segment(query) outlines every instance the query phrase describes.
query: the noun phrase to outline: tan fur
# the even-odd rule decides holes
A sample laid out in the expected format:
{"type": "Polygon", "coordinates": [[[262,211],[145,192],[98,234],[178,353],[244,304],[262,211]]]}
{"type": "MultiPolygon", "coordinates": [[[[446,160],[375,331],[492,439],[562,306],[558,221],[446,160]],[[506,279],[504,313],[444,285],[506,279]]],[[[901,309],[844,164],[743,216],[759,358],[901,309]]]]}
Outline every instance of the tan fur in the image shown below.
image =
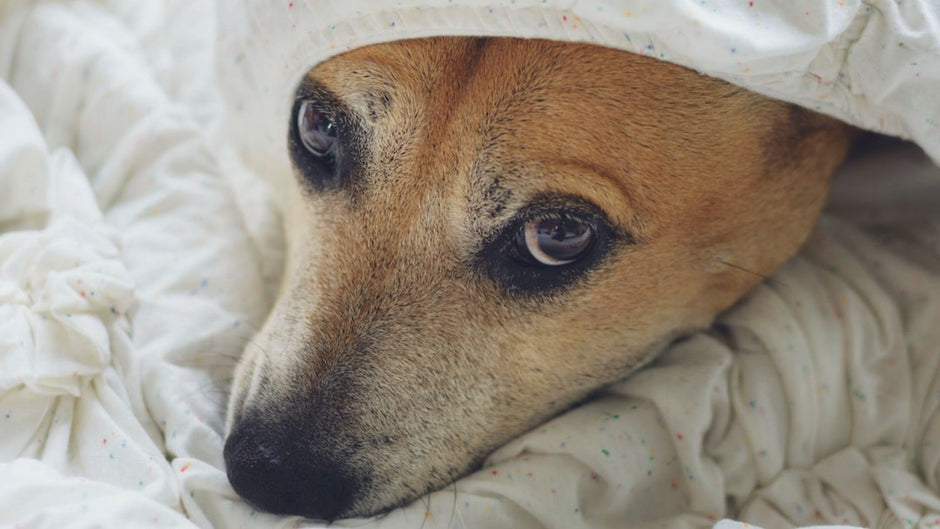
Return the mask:
{"type": "MultiPolygon", "coordinates": [[[[296,501],[273,507],[249,496],[265,508],[333,518],[376,513],[440,487],[474,467],[489,451],[643,364],[681,333],[704,326],[797,251],[815,222],[832,172],[844,156],[851,132],[840,123],[664,62],[590,45],[514,39],[437,38],[375,45],[343,54],[312,69],[306,82],[324,88],[357,115],[363,152],[356,174],[334,189],[312,190],[298,170],[286,216],[290,252],[282,292],[273,312],[237,368],[230,409],[231,432],[294,463],[354,477],[355,488],[330,508],[305,507],[323,486],[299,486],[296,501]],[[613,247],[597,266],[565,288],[543,295],[514,295],[492,280],[479,260],[481,250],[526,204],[540,197],[554,197],[560,208],[583,201],[594,205],[633,240],[613,247]]],[[[239,477],[262,464],[227,446],[227,465],[241,465],[239,477]]]]}

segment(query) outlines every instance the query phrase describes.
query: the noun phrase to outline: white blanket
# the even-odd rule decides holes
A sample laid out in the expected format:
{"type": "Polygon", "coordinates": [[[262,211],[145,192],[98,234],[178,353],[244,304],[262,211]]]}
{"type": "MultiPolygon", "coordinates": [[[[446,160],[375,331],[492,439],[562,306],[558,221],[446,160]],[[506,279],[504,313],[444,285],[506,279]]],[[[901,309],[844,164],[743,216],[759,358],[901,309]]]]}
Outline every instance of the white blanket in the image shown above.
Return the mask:
{"type": "Polygon", "coordinates": [[[240,151],[255,166],[285,173],[286,148],[283,131],[296,85],[309,67],[342,51],[376,42],[433,35],[498,35],[590,42],[675,62],[767,95],[797,103],[865,128],[916,140],[934,159],[940,162],[940,3],[933,0],[753,0],[397,0],[393,1],[349,0],[338,2],[324,0],[220,0],[219,70],[235,122],[231,128],[240,151]]]}
{"type": "MultiPolygon", "coordinates": [[[[39,528],[86,527],[317,527],[317,523],[259,513],[242,503],[226,482],[221,456],[226,381],[239,351],[264,317],[276,283],[282,245],[275,205],[250,167],[278,162],[278,148],[261,140],[274,133],[297,76],[314,62],[354,44],[433,33],[513,34],[596,40],[630,32],[624,43],[794,101],[818,97],[821,109],[866,126],[915,138],[938,159],[939,74],[937,9],[924,2],[791,2],[786,9],[755,2],[641,2],[510,1],[498,5],[438,2],[381,4],[260,1],[217,8],[213,0],[60,1],[5,0],[0,5],[0,526],[39,528]],[[733,37],[739,60],[712,53],[733,37]],[[304,38],[277,38],[296,24],[304,38]],[[227,134],[234,123],[256,135],[227,134]],[[226,82],[223,105],[214,71],[226,82]],[[829,73],[804,73],[819,64],[829,73]]],[[[746,527],[737,520],[770,528],[831,524],[904,529],[940,527],[940,207],[940,175],[930,163],[905,156],[885,163],[872,159],[848,171],[832,205],[839,217],[824,220],[803,252],[706,332],[699,333],[669,349],[656,364],[495,452],[482,470],[385,517],[338,524],[384,528],[445,527],[746,527]]]]}

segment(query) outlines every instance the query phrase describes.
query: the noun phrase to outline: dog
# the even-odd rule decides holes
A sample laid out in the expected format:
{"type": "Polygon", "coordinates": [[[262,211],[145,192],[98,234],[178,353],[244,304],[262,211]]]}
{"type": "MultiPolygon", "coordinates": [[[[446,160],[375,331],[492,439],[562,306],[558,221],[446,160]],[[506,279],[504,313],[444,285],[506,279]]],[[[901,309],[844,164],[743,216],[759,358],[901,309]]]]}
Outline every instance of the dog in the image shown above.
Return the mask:
{"type": "Polygon", "coordinates": [[[224,460],[233,489],[259,509],[328,520],[381,513],[447,484],[476,467],[495,448],[644,365],[675,338],[704,327],[796,252],[818,219],[833,171],[842,163],[854,135],[852,128],[834,119],[754,93],[664,61],[589,44],[507,38],[442,37],[391,42],[348,51],[312,68],[297,89],[291,121],[284,125],[294,172],[284,218],[288,246],[284,281],[273,310],[237,365],[229,405],[224,460]]]}

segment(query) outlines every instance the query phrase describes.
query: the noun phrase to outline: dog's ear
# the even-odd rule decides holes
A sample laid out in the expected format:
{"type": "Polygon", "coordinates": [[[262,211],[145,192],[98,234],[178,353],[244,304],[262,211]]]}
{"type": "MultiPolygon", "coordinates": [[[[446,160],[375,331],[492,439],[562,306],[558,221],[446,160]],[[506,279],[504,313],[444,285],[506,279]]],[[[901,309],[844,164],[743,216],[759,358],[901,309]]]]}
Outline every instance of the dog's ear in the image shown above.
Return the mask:
{"type": "Polygon", "coordinates": [[[794,105],[789,105],[788,112],[783,113],[773,124],[775,140],[766,143],[763,155],[764,163],[769,175],[788,173],[795,170],[800,170],[813,174],[828,176],[841,159],[837,160],[824,154],[836,149],[846,152],[854,138],[858,136],[859,130],[834,118],[794,105]]]}

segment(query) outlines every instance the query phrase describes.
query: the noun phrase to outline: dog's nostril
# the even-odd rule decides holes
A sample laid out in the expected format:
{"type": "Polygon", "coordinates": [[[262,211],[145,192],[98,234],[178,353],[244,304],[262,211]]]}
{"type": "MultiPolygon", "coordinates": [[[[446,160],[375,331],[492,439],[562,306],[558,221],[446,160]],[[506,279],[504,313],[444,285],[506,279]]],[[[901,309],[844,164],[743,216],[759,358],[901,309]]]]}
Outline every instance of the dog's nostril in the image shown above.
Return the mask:
{"type": "Polygon", "coordinates": [[[235,491],[247,501],[259,509],[277,514],[291,514],[320,519],[332,520],[346,512],[359,488],[359,481],[340,465],[311,454],[297,454],[294,450],[283,449],[279,442],[266,439],[254,429],[240,424],[233,429],[225,444],[224,453],[227,475],[235,491]]]}

